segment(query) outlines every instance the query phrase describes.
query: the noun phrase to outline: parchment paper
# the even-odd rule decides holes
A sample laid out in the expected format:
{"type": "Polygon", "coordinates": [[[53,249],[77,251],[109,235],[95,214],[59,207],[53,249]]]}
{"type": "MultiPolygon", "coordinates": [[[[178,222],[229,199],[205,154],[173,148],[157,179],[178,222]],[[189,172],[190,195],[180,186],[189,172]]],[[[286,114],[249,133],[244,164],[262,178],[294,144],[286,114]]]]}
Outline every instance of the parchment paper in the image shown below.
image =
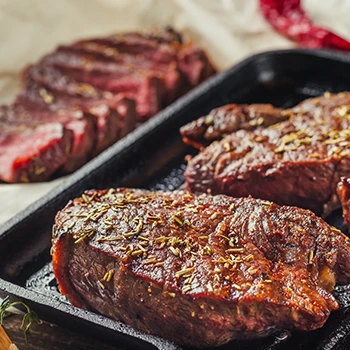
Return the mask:
{"type": "MultiPolygon", "coordinates": [[[[130,30],[140,30],[155,26],[171,25],[185,33],[206,50],[214,63],[221,70],[225,69],[252,54],[268,50],[294,47],[294,44],[278,35],[272,30],[259,13],[257,0],[0,0],[0,103],[10,102],[18,89],[20,72],[27,63],[34,62],[60,44],[69,43],[77,39],[103,35],[130,30]]],[[[63,180],[57,180],[51,182],[36,184],[0,184],[0,223],[5,221],[49,191],[63,180]]],[[[312,18],[318,23],[329,27],[346,37],[349,36],[350,23],[348,19],[350,2],[346,0],[304,0],[303,5],[312,18]]]]}

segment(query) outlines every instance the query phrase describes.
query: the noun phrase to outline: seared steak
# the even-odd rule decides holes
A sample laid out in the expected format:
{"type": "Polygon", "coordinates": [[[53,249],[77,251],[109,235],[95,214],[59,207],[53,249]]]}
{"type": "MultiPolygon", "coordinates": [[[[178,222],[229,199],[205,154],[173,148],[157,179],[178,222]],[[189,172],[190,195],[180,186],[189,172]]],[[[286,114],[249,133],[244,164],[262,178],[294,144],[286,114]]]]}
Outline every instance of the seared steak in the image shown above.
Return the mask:
{"type": "Polygon", "coordinates": [[[65,127],[73,132],[73,145],[67,162],[62,169],[62,173],[70,173],[81,167],[83,165],[91,158],[94,147],[96,143],[96,126],[95,119],[93,116],[78,109],[72,109],[62,108],[54,112],[36,105],[19,105],[15,104],[10,108],[5,109],[14,116],[12,118],[20,118],[24,125],[28,122],[35,121],[37,124],[49,122],[55,122],[63,124],[65,127]]]}
{"type": "MultiPolygon", "coordinates": [[[[133,55],[121,53],[117,50],[110,47],[86,41],[88,42],[80,43],[70,46],[61,46],[52,54],[45,57],[41,62],[63,68],[87,70],[90,72],[99,72],[113,76],[117,73],[121,75],[123,72],[130,75],[130,72],[146,75],[152,75],[163,82],[162,86],[165,94],[164,103],[168,104],[175,100],[181,94],[184,87],[184,76],[176,64],[170,64],[170,62],[163,63],[145,59],[142,55],[133,55]]],[[[133,79],[129,76],[129,82],[133,79]]]]}
{"type": "Polygon", "coordinates": [[[29,113],[19,113],[16,108],[5,106],[1,106],[0,111],[0,181],[15,182],[46,181],[55,172],[68,162],[73,141],[73,135],[72,131],[65,128],[63,124],[49,119],[40,120],[33,118],[28,119],[29,113]]]}
{"type": "Polygon", "coordinates": [[[278,329],[312,330],[322,326],[332,311],[339,306],[332,294],[335,283],[350,283],[350,240],[338,230],[332,227],[309,211],[291,207],[281,207],[273,203],[251,198],[233,198],[222,195],[214,196],[204,194],[200,196],[182,192],[150,192],[145,190],[111,189],[103,191],[86,191],[83,196],[72,201],[57,215],[53,232],[53,266],[60,290],[76,306],[91,309],[141,329],[185,345],[199,347],[216,346],[237,338],[259,337],[278,329]]]}
{"type": "Polygon", "coordinates": [[[180,130],[184,142],[197,148],[201,148],[216,140],[218,140],[240,129],[251,130],[261,127],[266,127],[288,119],[289,115],[285,114],[283,110],[275,107],[269,104],[256,104],[248,105],[244,104],[240,105],[234,104],[223,106],[213,110],[206,116],[204,116],[182,127],[180,130]]]}
{"type": "MultiPolygon", "coordinates": [[[[115,95],[122,93],[128,97],[134,99],[136,103],[139,121],[144,121],[159,112],[162,106],[162,100],[164,88],[160,79],[150,74],[142,73],[123,65],[114,65],[114,71],[108,69],[109,63],[105,62],[100,66],[105,66],[105,72],[101,69],[90,69],[86,68],[86,61],[82,59],[77,64],[79,68],[69,66],[57,68],[58,67],[42,64],[33,66],[28,69],[27,76],[36,81],[53,88],[57,87],[57,82],[64,85],[70,79],[74,79],[80,87],[84,87],[84,85],[103,90],[115,95]]],[[[93,97],[94,93],[91,89],[91,94],[93,97]]],[[[67,64],[70,62],[67,57],[67,64]]]]}
{"type": "Polygon", "coordinates": [[[107,97],[92,88],[97,94],[90,98],[85,95],[85,91],[90,89],[87,87],[82,88],[80,83],[79,87],[68,79],[66,82],[67,92],[63,88],[57,90],[53,89],[30,80],[28,80],[26,88],[17,97],[16,104],[26,106],[47,109],[59,114],[64,109],[70,108],[76,110],[81,110],[87,114],[95,117],[95,123],[97,127],[97,140],[94,154],[98,154],[119,139],[135,128],[136,124],[136,115],[134,102],[120,94],[116,97],[107,97]]]}
{"type": "MultiPolygon", "coordinates": [[[[53,172],[59,168],[62,173],[68,173],[77,169],[92,157],[98,154],[131,131],[140,123],[148,119],[193,87],[215,72],[209,61],[203,52],[172,29],[167,29],[160,31],[121,34],[102,38],[79,41],[68,46],[61,46],[56,50],[42,58],[38,63],[31,65],[24,70],[22,77],[22,90],[16,98],[14,104],[4,109],[15,115],[20,114],[26,115],[25,127],[32,128],[32,124],[28,120],[35,119],[35,123],[41,122],[45,124],[56,122],[61,125],[62,136],[68,129],[73,131],[74,138],[72,151],[63,166],[63,156],[53,163],[53,172]]],[[[45,179],[46,173],[50,173],[50,166],[47,172],[38,174],[38,179],[34,179],[35,171],[31,172],[29,180],[34,181],[45,179]]],[[[5,169],[11,169],[13,159],[6,157],[2,160],[9,163],[0,164],[5,169]]],[[[11,176],[2,176],[13,181],[28,180],[26,176],[11,176]]],[[[30,136],[33,143],[32,136],[36,135],[33,131],[30,136]]],[[[9,151],[2,150],[3,155],[9,151]]],[[[11,145],[7,141],[4,146],[11,145]]]]}
{"type": "Polygon", "coordinates": [[[344,221],[350,232],[350,178],[342,178],[337,187],[337,191],[341,204],[343,212],[343,215],[344,221]]]}
{"type": "Polygon", "coordinates": [[[186,180],[185,188],[194,192],[203,192],[222,193],[238,197],[251,196],[258,198],[271,200],[279,204],[292,205],[310,209],[319,214],[327,215],[330,211],[339,206],[339,202],[336,195],[336,186],[341,177],[350,175],[350,130],[349,126],[350,120],[349,109],[350,93],[335,94],[305,101],[293,109],[283,112],[289,115],[290,119],[263,129],[258,129],[254,131],[239,130],[213,143],[189,161],[185,174],[186,180]]]}
{"type": "Polygon", "coordinates": [[[187,41],[177,32],[169,28],[169,29],[144,33],[133,33],[119,34],[104,38],[86,40],[78,42],[74,46],[83,47],[97,45],[105,48],[105,55],[109,55],[113,56],[113,51],[128,56],[132,55],[142,59],[155,62],[157,64],[167,64],[174,68],[176,64],[186,79],[185,90],[197,85],[204,80],[215,73],[215,70],[208,59],[203,50],[195,46],[191,41],[187,41]]]}
{"type": "Polygon", "coordinates": [[[151,117],[192,87],[197,85],[215,72],[204,52],[189,42],[182,44],[182,39],[180,35],[171,30],[167,30],[148,34],[129,33],[102,38],[80,41],[69,46],[62,46],[52,53],[46,56],[37,64],[27,69],[26,77],[52,88],[52,77],[56,77],[56,83],[71,78],[82,84],[88,84],[95,88],[117,94],[121,92],[126,96],[135,100],[139,121],[143,121],[151,117]]]}

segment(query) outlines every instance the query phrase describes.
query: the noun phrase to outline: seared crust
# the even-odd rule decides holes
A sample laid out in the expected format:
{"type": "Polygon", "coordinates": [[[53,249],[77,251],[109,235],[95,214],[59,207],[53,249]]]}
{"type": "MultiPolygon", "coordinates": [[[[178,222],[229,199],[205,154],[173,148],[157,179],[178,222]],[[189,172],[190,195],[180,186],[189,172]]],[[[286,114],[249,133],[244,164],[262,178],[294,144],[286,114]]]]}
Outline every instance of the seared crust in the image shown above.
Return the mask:
{"type": "Polygon", "coordinates": [[[342,178],[338,184],[337,187],[337,193],[339,197],[341,203],[343,214],[344,221],[350,232],[350,178],[342,178]]]}
{"type": "Polygon", "coordinates": [[[281,207],[272,203],[250,198],[231,198],[226,196],[194,195],[182,192],[149,192],[144,190],[112,189],[108,191],[87,191],[83,196],[72,201],[57,215],[53,233],[53,266],[61,291],[75,305],[92,309],[110,317],[121,320],[135,327],[164,337],[182,344],[199,347],[220,345],[234,338],[263,336],[277,328],[311,330],[322,326],[331,311],[337,308],[337,302],[331,294],[336,280],[340,283],[348,283],[350,279],[350,243],[348,238],[309,211],[290,207],[281,207]]]}
{"type": "Polygon", "coordinates": [[[336,184],[342,176],[349,175],[350,171],[349,155],[350,135],[350,116],[349,112],[350,92],[322,97],[305,101],[290,111],[284,111],[291,116],[289,120],[266,128],[253,131],[239,130],[210,145],[190,161],[185,172],[186,182],[185,188],[194,192],[203,192],[222,193],[238,197],[252,195],[253,197],[271,200],[279,204],[297,206],[310,209],[319,214],[326,215],[332,210],[340,206],[336,194],[336,184]]]}

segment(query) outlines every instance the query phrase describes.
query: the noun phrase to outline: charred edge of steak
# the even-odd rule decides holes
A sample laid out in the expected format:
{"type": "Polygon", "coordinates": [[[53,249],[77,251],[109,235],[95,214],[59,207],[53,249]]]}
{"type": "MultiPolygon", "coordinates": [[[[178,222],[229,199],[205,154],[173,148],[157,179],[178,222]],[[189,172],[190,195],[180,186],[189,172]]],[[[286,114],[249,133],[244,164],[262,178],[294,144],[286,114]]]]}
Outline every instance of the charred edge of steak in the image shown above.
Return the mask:
{"type": "Polygon", "coordinates": [[[172,102],[183,93],[185,81],[182,73],[176,64],[161,63],[152,61],[138,56],[120,53],[112,48],[105,46],[87,42],[83,44],[75,46],[60,46],[57,51],[45,57],[40,63],[68,69],[78,69],[89,72],[89,74],[97,74],[99,75],[108,74],[108,79],[117,78],[116,74],[123,75],[127,74],[131,75],[138,72],[144,75],[149,74],[161,79],[164,83],[165,92],[164,103],[166,105],[172,102]]]}
{"type": "Polygon", "coordinates": [[[342,177],[340,181],[337,186],[337,193],[339,197],[341,203],[343,214],[344,221],[349,231],[350,229],[350,178],[348,178],[342,177]]]}
{"type": "Polygon", "coordinates": [[[216,140],[219,140],[231,133],[240,129],[251,130],[261,127],[261,128],[269,126],[288,119],[288,115],[284,114],[282,110],[271,105],[267,104],[266,105],[260,104],[244,105],[230,104],[213,110],[206,116],[204,116],[184,126],[180,130],[181,134],[185,143],[189,144],[199,149],[207,145],[216,140]]]}
{"type": "Polygon", "coordinates": [[[139,121],[143,121],[158,113],[163,106],[162,103],[164,93],[163,82],[158,78],[154,76],[148,75],[131,76],[130,74],[126,74],[124,78],[114,78],[108,75],[104,76],[99,75],[94,75],[87,71],[80,71],[79,69],[63,68],[59,69],[55,67],[42,65],[44,66],[34,66],[28,71],[27,76],[30,75],[30,78],[36,82],[58,92],[64,92],[72,96],[82,98],[93,98],[95,99],[112,98],[121,93],[128,98],[135,100],[138,117],[139,121]]]}
{"type": "Polygon", "coordinates": [[[322,326],[331,311],[338,307],[332,293],[336,280],[342,283],[350,282],[350,239],[310,212],[297,208],[279,206],[273,203],[249,198],[233,198],[225,196],[194,195],[182,192],[152,192],[128,189],[88,191],[81,197],[70,202],[56,217],[53,235],[53,265],[60,289],[75,305],[95,310],[109,317],[120,320],[142,330],[156,334],[181,344],[193,346],[216,346],[227,342],[234,338],[262,336],[277,328],[311,330],[322,326]]]}

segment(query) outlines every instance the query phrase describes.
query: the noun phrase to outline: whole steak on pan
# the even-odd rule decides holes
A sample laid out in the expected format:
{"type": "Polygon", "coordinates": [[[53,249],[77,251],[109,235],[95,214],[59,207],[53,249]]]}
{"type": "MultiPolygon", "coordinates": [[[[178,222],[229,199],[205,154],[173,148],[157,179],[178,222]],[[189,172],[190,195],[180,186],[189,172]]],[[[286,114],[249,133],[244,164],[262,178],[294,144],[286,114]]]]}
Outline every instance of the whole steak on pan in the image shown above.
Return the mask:
{"type": "Polygon", "coordinates": [[[214,142],[189,161],[185,174],[186,180],[185,188],[193,192],[204,192],[221,193],[239,197],[251,195],[256,198],[271,200],[282,205],[293,205],[313,210],[317,214],[327,215],[330,211],[339,206],[339,201],[336,194],[336,186],[341,177],[350,175],[350,112],[350,93],[342,93],[333,95],[328,94],[322,97],[305,101],[292,109],[284,111],[283,115],[289,115],[289,119],[271,126],[250,131],[242,129],[225,136],[219,141],[214,142]]]}
{"type": "Polygon", "coordinates": [[[111,189],[102,191],[88,191],[68,204],[56,217],[53,233],[52,248],[54,272],[61,292],[76,306],[91,309],[150,333],[156,334],[180,344],[198,347],[217,346],[236,338],[247,338],[263,336],[277,329],[313,330],[322,326],[332,310],[338,309],[338,305],[332,294],[335,283],[350,283],[350,239],[308,210],[290,207],[282,207],[270,202],[249,198],[233,198],[222,195],[213,196],[204,194],[199,196],[180,191],[170,192],[153,192],[130,189],[111,189]]]}

